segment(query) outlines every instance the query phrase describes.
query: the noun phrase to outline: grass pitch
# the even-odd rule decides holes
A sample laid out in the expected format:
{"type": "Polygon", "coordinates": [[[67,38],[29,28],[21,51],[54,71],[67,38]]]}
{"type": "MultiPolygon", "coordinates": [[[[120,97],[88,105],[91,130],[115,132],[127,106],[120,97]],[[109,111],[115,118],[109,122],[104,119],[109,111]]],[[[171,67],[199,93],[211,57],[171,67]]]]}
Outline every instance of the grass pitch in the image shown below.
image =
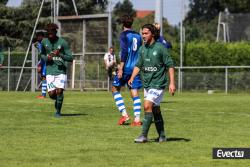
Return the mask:
{"type": "MultiPolygon", "coordinates": [[[[250,98],[249,94],[214,94],[210,95],[198,93],[188,93],[176,94],[173,98],[166,94],[163,102],[161,106],[163,113],[167,134],[169,141],[165,143],[150,142],[145,144],[136,144],[132,141],[141,133],[141,127],[120,126],[116,125],[120,115],[116,108],[111,93],[105,92],[74,92],[66,91],[62,112],[65,115],[60,118],[54,118],[54,102],[48,98],[44,99],[38,99],[34,98],[40,93],[6,92],[0,92],[0,167],[45,167],[49,166],[58,167],[75,167],[79,166],[88,167],[187,167],[241,166],[244,167],[249,165],[249,160],[216,160],[212,159],[212,147],[250,147],[250,113],[249,104],[250,98]]],[[[131,116],[133,115],[132,108],[132,103],[128,92],[123,92],[125,99],[125,103],[131,116]]],[[[150,140],[157,137],[154,124],[152,124],[149,135],[150,140]]]]}

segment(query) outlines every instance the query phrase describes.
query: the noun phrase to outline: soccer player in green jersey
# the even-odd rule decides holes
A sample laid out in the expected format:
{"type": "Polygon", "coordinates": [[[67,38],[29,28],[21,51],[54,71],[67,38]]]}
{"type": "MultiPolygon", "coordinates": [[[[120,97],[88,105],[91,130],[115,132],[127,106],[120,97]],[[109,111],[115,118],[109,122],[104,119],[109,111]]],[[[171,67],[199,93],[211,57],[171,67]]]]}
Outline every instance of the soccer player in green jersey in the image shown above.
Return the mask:
{"type": "Polygon", "coordinates": [[[67,62],[72,62],[73,58],[72,54],[67,43],[63,38],[56,36],[58,27],[55,23],[51,23],[49,24],[48,24],[46,29],[48,34],[48,38],[43,39],[42,42],[41,57],[46,63],[46,73],[47,85],[48,93],[51,99],[55,100],[55,107],[56,111],[55,116],[60,118],[61,114],[61,110],[64,97],[63,92],[65,88],[65,84],[67,79],[66,74],[67,66],[67,62]]]}
{"type": "Polygon", "coordinates": [[[163,98],[164,94],[164,90],[168,83],[168,78],[166,74],[167,69],[169,73],[169,93],[173,95],[175,91],[174,74],[174,67],[173,62],[171,58],[167,49],[160,42],[156,42],[158,36],[157,30],[153,24],[147,24],[142,27],[142,34],[144,45],[140,48],[139,53],[140,56],[138,61],[134,68],[133,72],[128,84],[132,84],[135,76],[140,72],[144,88],[144,116],[141,135],[134,141],[138,143],[143,143],[148,141],[148,133],[153,117],[155,123],[156,129],[159,135],[159,142],[163,142],[166,141],[166,137],[164,129],[164,123],[160,108],[160,104],[163,98]]]}

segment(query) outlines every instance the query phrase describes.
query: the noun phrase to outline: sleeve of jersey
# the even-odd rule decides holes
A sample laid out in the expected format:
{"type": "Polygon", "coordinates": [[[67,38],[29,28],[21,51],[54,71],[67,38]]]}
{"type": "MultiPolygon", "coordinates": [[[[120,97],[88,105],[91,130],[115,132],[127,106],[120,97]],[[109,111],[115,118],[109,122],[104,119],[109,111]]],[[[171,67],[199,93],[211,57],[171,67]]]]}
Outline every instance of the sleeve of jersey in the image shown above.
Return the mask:
{"type": "Polygon", "coordinates": [[[164,64],[165,64],[167,68],[174,68],[174,64],[172,59],[167,49],[165,48],[163,48],[163,56],[164,64]]]}
{"type": "Polygon", "coordinates": [[[126,62],[127,57],[128,53],[128,49],[127,51],[128,46],[126,37],[124,33],[123,32],[120,36],[120,41],[121,55],[121,62],[126,62]]]}
{"type": "Polygon", "coordinates": [[[70,62],[74,61],[73,60],[73,58],[71,50],[70,51],[69,46],[67,42],[65,40],[63,44],[64,53],[61,53],[60,51],[60,57],[64,60],[70,62]]]}

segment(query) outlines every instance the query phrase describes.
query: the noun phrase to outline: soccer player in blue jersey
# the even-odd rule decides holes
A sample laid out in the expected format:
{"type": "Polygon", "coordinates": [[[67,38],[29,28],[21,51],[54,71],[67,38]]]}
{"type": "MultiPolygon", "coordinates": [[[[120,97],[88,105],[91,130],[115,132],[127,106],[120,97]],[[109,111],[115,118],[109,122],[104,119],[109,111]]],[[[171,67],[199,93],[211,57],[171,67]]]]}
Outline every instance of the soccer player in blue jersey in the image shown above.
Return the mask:
{"type": "MultiPolygon", "coordinates": [[[[122,116],[121,117],[118,122],[118,126],[119,125],[127,124],[129,119],[130,119],[125,106],[123,98],[121,95],[120,91],[121,87],[125,85],[130,78],[134,67],[137,62],[139,55],[138,56],[138,51],[140,47],[142,44],[142,40],[140,34],[132,30],[133,18],[127,15],[123,15],[121,19],[121,23],[123,24],[123,31],[120,35],[120,39],[121,59],[120,64],[119,64],[117,73],[114,77],[112,88],[112,91],[113,95],[116,105],[122,116]]],[[[141,126],[140,116],[141,110],[141,101],[139,96],[138,91],[142,86],[141,80],[139,75],[137,75],[134,80],[133,84],[128,86],[129,87],[134,106],[133,105],[134,113],[134,121],[130,124],[133,126],[141,126]]]]}
{"type": "Polygon", "coordinates": [[[163,36],[160,35],[160,28],[161,28],[159,23],[154,23],[153,25],[156,27],[157,31],[159,37],[158,38],[156,41],[162,43],[163,44],[165,48],[170,49],[172,49],[172,46],[170,42],[166,40],[163,36]]]}
{"type": "MultiPolygon", "coordinates": [[[[38,63],[38,68],[37,66],[38,72],[39,74],[40,72],[41,78],[42,86],[41,90],[42,88],[42,94],[38,96],[37,97],[37,98],[42,99],[46,97],[47,86],[46,75],[46,63],[43,59],[39,59],[41,60],[38,63]]],[[[38,50],[39,54],[41,53],[42,49],[42,45],[41,43],[44,37],[44,33],[42,31],[38,31],[36,35],[37,39],[37,43],[36,41],[35,46],[38,50]]]]}

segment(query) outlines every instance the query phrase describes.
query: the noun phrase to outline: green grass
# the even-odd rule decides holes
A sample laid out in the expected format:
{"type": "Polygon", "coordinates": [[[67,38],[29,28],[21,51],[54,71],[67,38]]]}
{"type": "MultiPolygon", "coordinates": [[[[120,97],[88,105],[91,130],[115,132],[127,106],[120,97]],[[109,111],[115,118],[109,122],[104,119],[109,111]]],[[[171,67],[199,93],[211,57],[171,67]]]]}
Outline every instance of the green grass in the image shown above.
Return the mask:
{"type": "MultiPolygon", "coordinates": [[[[0,167],[10,167],[14,166],[23,167],[45,167],[49,166],[58,167],[75,167],[79,166],[88,167],[187,167],[217,167],[240,166],[245,167],[249,165],[249,160],[216,160],[212,159],[212,147],[250,147],[250,113],[249,106],[250,98],[249,94],[216,94],[208,95],[204,93],[187,93],[177,94],[173,97],[166,95],[161,107],[163,112],[168,137],[170,141],[162,144],[151,142],[144,144],[136,144],[132,141],[141,133],[141,127],[118,126],[117,121],[120,116],[114,103],[111,93],[105,92],[74,92],[66,91],[62,112],[69,115],[58,118],[53,117],[54,111],[54,102],[48,98],[46,99],[36,99],[35,97],[38,93],[8,92],[0,92],[0,167]]],[[[132,103],[127,92],[123,92],[130,115],[132,115],[132,103]]],[[[152,125],[149,134],[149,138],[154,139],[157,135],[154,125],[152,125]]]]}

